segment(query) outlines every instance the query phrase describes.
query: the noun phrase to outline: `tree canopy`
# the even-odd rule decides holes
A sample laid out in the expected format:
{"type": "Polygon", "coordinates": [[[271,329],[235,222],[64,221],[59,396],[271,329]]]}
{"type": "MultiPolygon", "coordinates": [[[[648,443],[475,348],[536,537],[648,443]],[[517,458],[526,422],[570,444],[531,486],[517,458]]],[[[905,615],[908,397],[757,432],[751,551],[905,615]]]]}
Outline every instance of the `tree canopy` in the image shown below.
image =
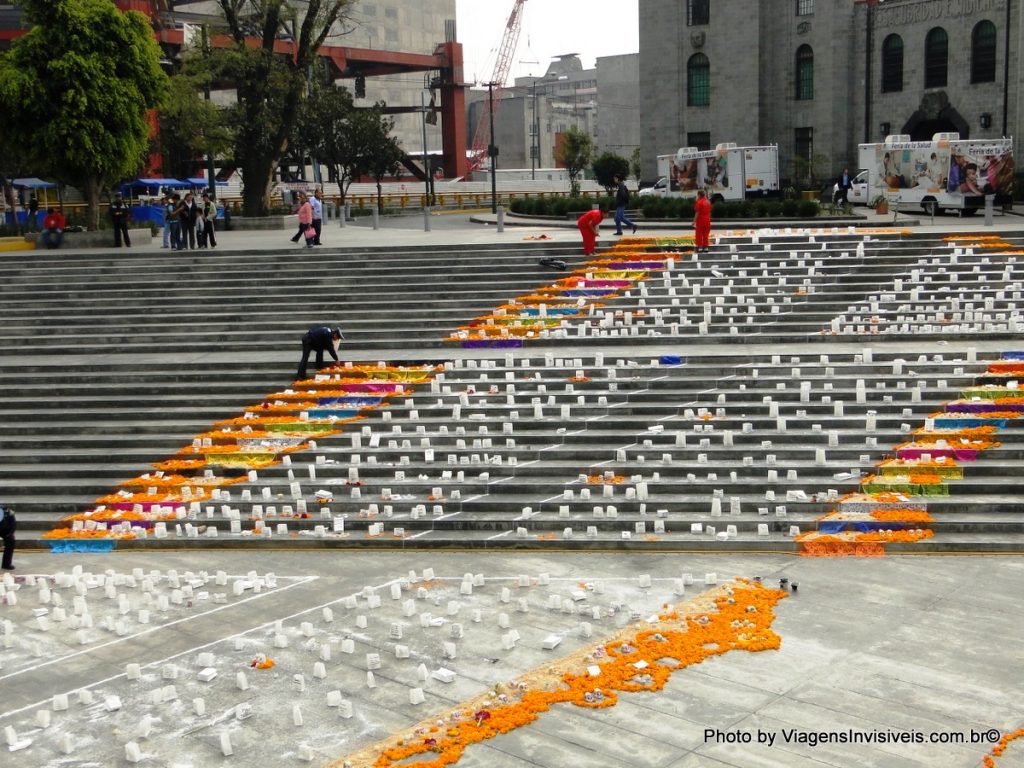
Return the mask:
{"type": "Polygon", "coordinates": [[[234,157],[243,174],[243,212],[247,215],[265,215],[269,208],[269,194],[274,174],[288,149],[307,87],[307,78],[322,44],[354,0],[260,0],[217,0],[231,44],[227,49],[215,47],[211,54],[217,73],[235,86],[238,106],[233,110],[234,157]]]}
{"type": "Polygon", "coordinates": [[[89,228],[98,227],[100,191],[106,186],[136,172],[143,164],[150,132],[147,112],[161,105],[167,93],[167,78],[159,66],[160,52],[147,18],[136,11],[122,13],[108,0],[23,0],[25,19],[33,26],[26,34],[14,40],[9,51],[0,56],[0,110],[5,116],[7,138],[15,150],[23,154],[37,171],[79,188],[87,201],[89,228]]]}
{"type": "Polygon", "coordinates": [[[570,188],[571,196],[578,196],[580,188],[580,182],[579,175],[590,163],[593,150],[593,142],[590,135],[571,125],[556,150],[555,159],[568,173],[570,180],[570,188]]]}
{"type": "Polygon", "coordinates": [[[592,168],[594,172],[596,181],[607,190],[611,191],[616,186],[615,179],[625,180],[629,175],[629,160],[611,152],[604,152],[593,161],[592,168]]]}
{"type": "MultiPolygon", "coordinates": [[[[360,176],[373,175],[375,170],[391,167],[389,160],[396,150],[399,159],[403,153],[391,134],[395,122],[384,114],[385,103],[380,102],[365,108],[355,106],[351,95],[346,88],[326,84],[315,85],[302,108],[301,117],[296,129],[296,141],[319,162],[327,166],[331,176],[338,181],[343,203],[352,182],[360,176]]],[[[393,174],[385,172],[384,176],[393,174]]]]}

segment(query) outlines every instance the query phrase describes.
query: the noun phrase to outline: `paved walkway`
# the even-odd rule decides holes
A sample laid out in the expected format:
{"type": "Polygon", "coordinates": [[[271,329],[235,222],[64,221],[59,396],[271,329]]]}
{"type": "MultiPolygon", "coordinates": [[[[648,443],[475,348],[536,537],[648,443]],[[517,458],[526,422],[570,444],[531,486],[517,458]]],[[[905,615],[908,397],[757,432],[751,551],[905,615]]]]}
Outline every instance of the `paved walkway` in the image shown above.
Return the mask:
{"type": "MultiPolygon", "coordinates": [[[[504,231],[498,232],[496,215],[486,211],[443,211],[430,215],[430,232],[425,231],[425,220],[422,213],[380,218],[380,229],[374,231],[371,218],[361,218],[342,227],[335,221],[324,222],[323,249],[381,247],[395,248],[429,245],[469,245],[512,244],[534,240],[543,235],[556,244],[579,244],[579,235],[573,221],[529,219],[507,216],[504,231]]],[[[851,226],[911,228],[921,232],[974,232],[1024,230],[1024,217],[1008,214],[995,215],[992,227],[985,226],[983,214],[964,218],[946,214],[932,219],[914,214],[888,214],[881,217],[868,209],[856,209],[862,217],[855,222],[823,222],[817,225],[826,228],[851,226]]],[[[289,229],[264,231],[223,231],[217,233],[218,250],[298,250],[302,247],[288,241],[293,232],[289,229]]],[[[636,236],[663,236],[692,234],[692,228],[679,223],[643,222],[636,236]]],[[[733,228],[772,227],[768,222],[751,225],[742,222],[720,221],[715,224],[715,234],[733,228]]],[[[612,221],[608,219],[602,229],[598,247],[607,246],[616,241],[612,221]]],[[[140,253],[161,252],[161,239],[158,235],[151,244],[133,246],[132,250],[140,253]]],[[[98,253],[110,249],[100,248],[80,249],[62,248],[59,253],[98,253]]]]}

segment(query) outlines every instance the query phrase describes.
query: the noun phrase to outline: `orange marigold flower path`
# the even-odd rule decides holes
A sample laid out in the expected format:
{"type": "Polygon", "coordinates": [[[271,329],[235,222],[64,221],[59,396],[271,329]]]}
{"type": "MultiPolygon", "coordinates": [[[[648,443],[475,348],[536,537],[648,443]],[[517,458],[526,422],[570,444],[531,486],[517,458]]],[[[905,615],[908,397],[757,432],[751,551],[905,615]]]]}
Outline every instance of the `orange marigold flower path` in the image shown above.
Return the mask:
{"type": "Polygon", "coordinates": [[[694,599],[664,609],[654,622],[627,626],[608,639],[602,640],[483,694],[331,764],[330,768],[394,768],[416,757],[416,768],[442,768],[458,762],[467,747],[531,723],[558,703],[598,709],[614,706],[622,692],[657,691],[663,689],[673,672],[733,650],[759,651],[779,649],[782,638],[771,629],[776,604],[787,593],[742,579],[718,587],[694,599]]]}
{"type": "Polygon", "coordinates": [[[1002,756],[1011,742],[1019,738],[1024,737],[1024,728],[1020,728],[1015,731],[1003,735],[997,743],[992,749],[989,755],[984,756],[983,761],[984,768],[995,768],[998,763],[997,758],[1002,756]]]}

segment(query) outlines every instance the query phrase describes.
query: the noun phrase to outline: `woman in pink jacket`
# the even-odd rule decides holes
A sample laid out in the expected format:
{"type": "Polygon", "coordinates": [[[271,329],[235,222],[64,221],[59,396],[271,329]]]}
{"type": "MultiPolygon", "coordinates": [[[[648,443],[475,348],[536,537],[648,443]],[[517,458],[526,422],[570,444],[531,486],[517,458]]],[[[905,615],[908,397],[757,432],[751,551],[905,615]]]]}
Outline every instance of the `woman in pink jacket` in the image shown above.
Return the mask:
{"type": "Polygon", "coordinates": [[[304,237],[307,248],[313,248],[312,242],[315,237],[315,231],[312,226],[313,214],[313,209],[306,194],[299,191],[298,196],[299,201],[298,218],[298,232],[291,238],[292,242],[298,242],[300,237],[304,237]]]}

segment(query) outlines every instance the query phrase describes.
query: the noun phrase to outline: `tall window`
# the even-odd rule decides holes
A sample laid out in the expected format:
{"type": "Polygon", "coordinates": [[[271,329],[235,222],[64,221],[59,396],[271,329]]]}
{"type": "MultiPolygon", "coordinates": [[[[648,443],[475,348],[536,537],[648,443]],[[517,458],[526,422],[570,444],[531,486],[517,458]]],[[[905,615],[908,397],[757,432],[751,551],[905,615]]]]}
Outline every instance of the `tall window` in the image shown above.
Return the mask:
{"type": "Polygon", "coordinates": [[[813,15],[814,11],[814,0],[796,0],[796,15],[798,16],[813,15]]]}
{"type": "Polygon", "coordinates": [[[897,92],[903,90],[903,40],[898,34],[890,34],[884,40],[882,46],[882,62],[881,91],[886,92],[897,92]]]}
{"type": "Polygon", "coordinates": [[[708,106],[710,102],[710,68],[709,59],[703,53],[697,53],[690,57],[687,64],[687,106],[708,106]]]}
{"type": "Polygon", "coordinates": [[[709,25],[710,11],[710,0],[687,0],[687,26],[705,25],[709,25]]]}
{"type": "Polygon", "coordinates": [[[814,57],[812,48],[806,44],[799,47],[796,54],[796,100],[809,100],[814,98],[814,57]]]}
{"type": "Polygon", "coordinates": [[[711,141],[710,132],[687,132],[687,146],[696,148],[701,151],[706,151],[711,149],[711,141]]]}
{"type": "Polygon", "coordinates": [[[984,20],[976,24],[972,32],[971,71],[971,83],[994,82],[996,77],[996,27],[992,22],[984,20]]]}
{"type": "Polygon", "coordinates": [[[948,35],[942,27],[935,27],[928,32],[925,43],[925,88],[945,87],[947,83],[948,57],[948,35]]]}
{"type": "Polygon", "coordinates": [[[796,128],[794,134],[794,156],[809,163],[813,155],[813,127],[803,127],[801,128],[796,128]]]}

